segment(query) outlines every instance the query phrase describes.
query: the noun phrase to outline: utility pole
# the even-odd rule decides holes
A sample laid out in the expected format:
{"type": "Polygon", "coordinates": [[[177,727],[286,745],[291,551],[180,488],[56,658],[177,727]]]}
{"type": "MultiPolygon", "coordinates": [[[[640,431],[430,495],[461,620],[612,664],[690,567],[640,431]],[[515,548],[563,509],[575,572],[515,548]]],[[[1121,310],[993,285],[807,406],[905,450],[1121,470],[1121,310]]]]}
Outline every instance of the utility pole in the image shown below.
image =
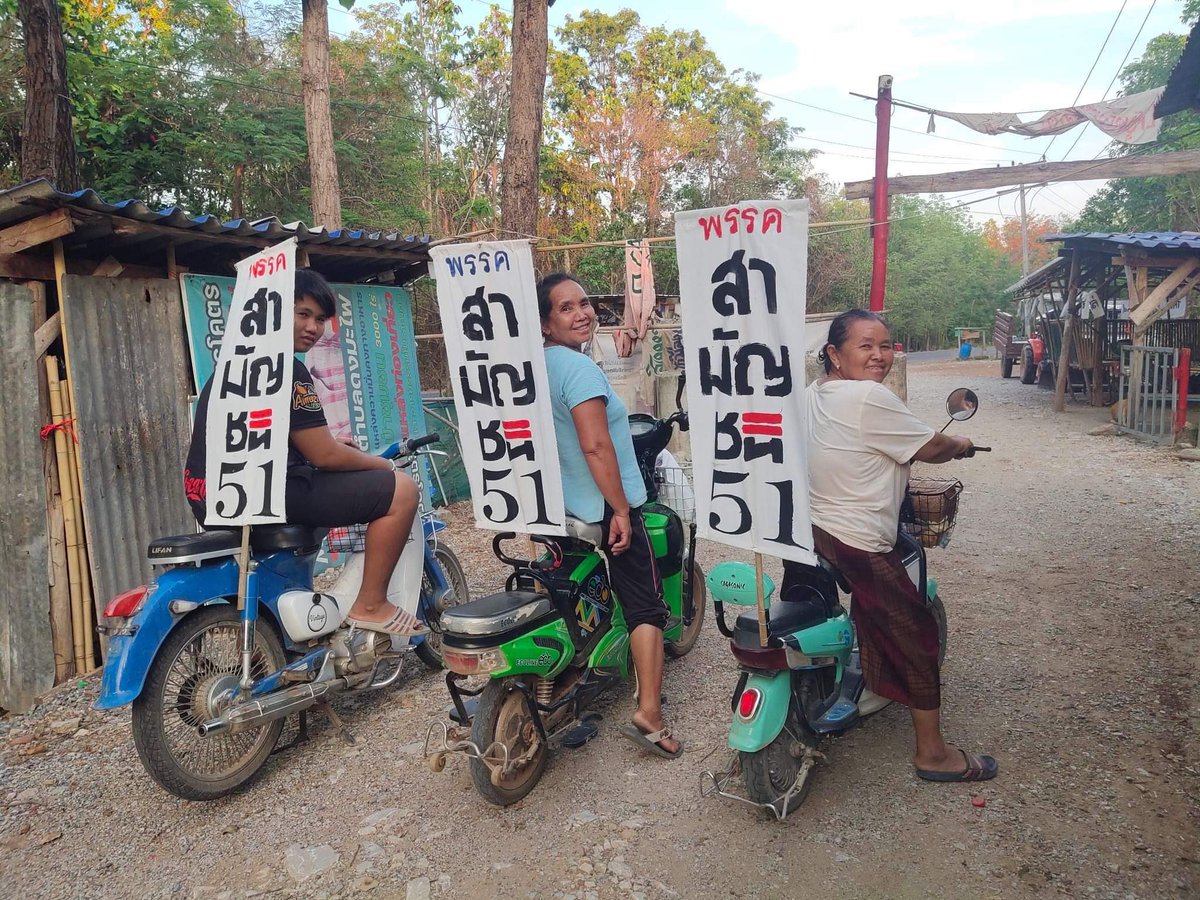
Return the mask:
{"type": "Polygon", "coordinates": [[[1022,272],[1023,276],[1027,276],[1030,270],[1029,263],[1029,251],[1028,222],[1026,206],[1026,190],[1024,185],[1022,184],[1019,191],[1020,203],[1021,227],[1022,253],[1022,272]]]}
{"type": "Polygon", "coordinates": [[[878,81],[876,111],[877,125],[874,188],[872,207],[873,260],[869,307],[871,311],[881,312],[884,308],[889,227],[889,189],[887,177],[893,78],[889,75],[881,75],[878,81]]]}
{"type": "Polygon", "coordinates": [[[501,228],[505,239],[536,235],[539,203],[539,157],[542,140],[542,124],[548,50],[548,7],[554,0],[513,0],[511,77],[508,129],[502,166],[501,203],[501,228]]]}

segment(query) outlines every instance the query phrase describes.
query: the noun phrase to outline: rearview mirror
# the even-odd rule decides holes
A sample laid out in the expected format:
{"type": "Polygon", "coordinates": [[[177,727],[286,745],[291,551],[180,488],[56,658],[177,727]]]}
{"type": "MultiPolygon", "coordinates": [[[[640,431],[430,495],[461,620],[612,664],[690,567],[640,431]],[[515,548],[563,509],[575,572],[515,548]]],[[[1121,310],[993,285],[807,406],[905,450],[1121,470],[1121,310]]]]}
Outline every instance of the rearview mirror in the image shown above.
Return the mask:
{"type": "Polygon", "coordinates": [[[979,401],[975,392],[966,388],[957,388],[948,395],[946,402],[947,413],[952,421],[964,421],[971,418],[977,411],[979,401]]]}

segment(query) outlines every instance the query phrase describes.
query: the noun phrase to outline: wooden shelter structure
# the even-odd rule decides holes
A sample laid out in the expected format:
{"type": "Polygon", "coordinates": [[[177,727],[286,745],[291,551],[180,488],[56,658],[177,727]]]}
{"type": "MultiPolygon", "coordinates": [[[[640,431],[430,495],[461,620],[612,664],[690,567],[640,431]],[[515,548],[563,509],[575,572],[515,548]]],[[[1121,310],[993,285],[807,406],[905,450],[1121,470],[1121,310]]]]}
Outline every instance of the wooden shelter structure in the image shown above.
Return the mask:
{"type": "Polygon", "coordinates": [[[151,537],[195,529],[182,493],[182,468],[190,433],[190,398],[194,395],[179,276],[184,273],[233,276],[238,259],[291,237],[298,239],[300,260],[337,283],[403,284],[427,272],[430,238],[356,229],[328,230],[274,219],[225,221],[210,215],[193,216],[176,208],[154,211],[136,199],[109,204],[90,190],[65,194],[42,179],[0,192],[0,378],[6,389],[0,458],[0,538],[9,560],[0,594],[0,708],[20,711],[56,682],[93,670],[102,656],[95,629],[106,600],[149,575],[143,552],[151,537]]]}
{"type": "MultiPolygon", "coordinates": [[[[1144,390],[1132,353],[1140,359],[1151,349],[1176,352],[1169,377],[1180,385],[1182,399],[1172,407],[1186,409],[1187,395],[1196,393],[1200,376],[1200,321],[1190,295],[1200,284],[1200,234],[1173,232],[1137,233],[1094,233],[1050,234],[1044,240],[1062,242],[1059,256],[1010,287],[1028,324],[1033,319],[1045,340],[1056,387],[1055,405],[1061,410],[1068,392],[1097,406],[1137,398],[1144,390]],[[1181,317],[1171,312],[1182,305],[1188,313],[1181,317]]],[[[1155,393],[1163,393],[1165,373],[1155,373],[1155,393]]]]}

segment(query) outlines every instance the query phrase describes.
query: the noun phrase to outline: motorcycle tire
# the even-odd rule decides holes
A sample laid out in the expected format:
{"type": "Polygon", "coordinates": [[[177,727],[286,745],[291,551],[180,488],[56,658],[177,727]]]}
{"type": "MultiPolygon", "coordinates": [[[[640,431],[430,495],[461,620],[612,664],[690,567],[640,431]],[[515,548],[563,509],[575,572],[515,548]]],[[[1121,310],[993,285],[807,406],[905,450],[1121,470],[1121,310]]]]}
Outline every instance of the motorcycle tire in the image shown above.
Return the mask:
{"type": "MultiPolygon", "coordinates": [[[[538,734],[524,695],[504,680],[492,680],[481,694],[472,724],[471,741],[485,754],[492,743],[498,741],[508,748],[510,759],[527,751],[533,741],[538,741],[540,745],[533,757],[518,769],[506,776],[493,777],[492,769],[480,759],[472,758],[469,762],[474,785],[483,798],[497,806],[508,806],[521,800],[536,786],[545,770],[548,759],[548,747],[538,734]]],[[[498,758],[492,761],[500,764],[504,759],[498,758]]]]}
{"type": "Polygon", "coordinates": [[[944,663],[948,642],[948,631],[946,611],[939,595],[935,594],[929,602],[930,609],[933,614],[938,626],[939,646],[939,666],[944,663]]]}
{"type": "MultiPolygon", "coordinates": [[[[205,695],[236,684],[241,672],[241,621],[236,607],[223,603],[203,607],[184,619],[169,635],[151,665],[143,690],[132,707],[132,733],[137,754],[149,775],[169,793],[186,800],[212,800],[232,792],[256,775],[277,743],[286,721],[282,718],[244,731],[201,738],[196,727],[217,714],[206,702],[205,695]]],[[[254,630],[253,673],[257,679],[282,668],[286,660],[282,643],[272,624],[260,617],[254,630]]]]}
{"type": "MultiPolygon", "coordinates": [[[[430,631],[415,648],[416,655],[426,666],[435,671],[443,669],[443,660],[441,652],[441,632],[439,624],[441,614],[450,608],[470,602],[469,588],[463,568],[456,555],[446,545],[438,544],[432,552],[451,589],[451,594],[446,596],[436,609],[425,609],[426,623],[430,631]]],[[[429,591],[428,579],[425,578],[422,590],[429,591]]]]}
{"type": "Polygon", "coordinates": [[[677,659],[683,657],[695,647],[701,633],[705,615],[707,596],[704,570],[694,562],[689,587],[692,595],[693,613],[692,621],[683,631],[678,641],[664,641],[664,650],[667,656],[677,659]]]}
{"type": "Polygon", "coordinates": [[[1036,383],[1037,378],[1037,367],[1034,361],[1034,355],[1031,348],[1025,347],[1023,350],[1021,375],[1020,379],[1021,383],[1027,385],[1036,383]]]}
{"type": "MultiPolygon", "coordinates": [[[[793,745],[797,744],[796,735],[800,736],[813,747],[817,746],[818,738],[804,725],[794,696],[789,704],[785,726],[769,745],[756,752],[739,752],[741,768],[748,797],[756,803],[766,805],[778,801],[794,784],[803,763],[803,757],[793,755],[793,745]]],[[[788,812],[796,809],[803,803],[811,789],[813,779],[811,769],[798,793],[788,801],[788,812]]]]}

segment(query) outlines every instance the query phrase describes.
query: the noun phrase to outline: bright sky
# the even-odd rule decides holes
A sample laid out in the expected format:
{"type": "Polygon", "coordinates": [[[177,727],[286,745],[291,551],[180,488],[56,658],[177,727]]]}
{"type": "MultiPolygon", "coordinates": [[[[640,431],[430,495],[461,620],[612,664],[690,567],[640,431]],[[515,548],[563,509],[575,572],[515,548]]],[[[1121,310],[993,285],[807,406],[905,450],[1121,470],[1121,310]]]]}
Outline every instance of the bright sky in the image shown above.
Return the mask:
{"type": "MultiPolygon", "coordinates": [[[[815,165],[837,182],[870,178],[873,174],[874,104],[848,92],[874,95],[879,74],[894,75],[893,97],[912,103],[959,112],[1025,112],[1073,105],[1092,102],[1114,97],[1120,86],[1113,81],[1124,59],[1136,60],[1149,39],[1167,31],[1183,33],[1181,0],[1002,0],[974,3],[949,0],[826,2],[800,3],[795,0],[661,0],[640,4],[615,0],[558,0],[550,11],[550,30],[586,8],[612,13],[624,7],[637,7],[644,25],[699,30],[729,69],[745,69],[763,76],[758,88],[774,103],[774,112],[804,130],[796,145],[822,151],[815,165]]],[[[935,135],[926,135],[927,115],[898,107],[893,114],[890,174],[921,174],[1050,159],[1091,159],[1104,154],[1109,138],[1089,124],[1056,137],[985,136],[949,120],[937,119],[935,135]]],[[[1030,211],[1049,215],[1075,215],[1102,181],[1056,184],[1030,192],[1030,211]]],[[[956,202],[975,198],[969,209],[976,220],[1017,214],[1017,194],[994,198],[995,191],[949,195],[956,202]]],[[[464,18],[471,22],[485,15],[486,0],[458,0],[464,18]]],[[[349,31],[352,20],[331,2],[331,31],[349,31]]]]}

